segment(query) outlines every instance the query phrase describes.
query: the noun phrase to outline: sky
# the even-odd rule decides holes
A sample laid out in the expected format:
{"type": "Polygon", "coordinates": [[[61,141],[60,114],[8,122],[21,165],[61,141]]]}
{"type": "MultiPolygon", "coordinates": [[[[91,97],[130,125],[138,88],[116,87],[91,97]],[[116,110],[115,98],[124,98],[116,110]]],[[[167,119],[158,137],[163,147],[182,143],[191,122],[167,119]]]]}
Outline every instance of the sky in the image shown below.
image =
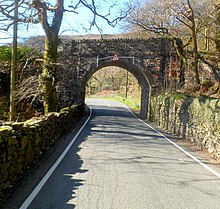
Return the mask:
{"type": "MultiPolygon", "coordinates": [[[[65,35],[72,35],[95,34],[99,34],[99,32],[94,26],[91,31],[87,31],[83,28],[89,28],[89,22],[92,18],[92,14],[87,8],[83,7],[78,10],[77,9],[78,14],[66,12],[65,13],[60,31],[60,34],[65,35]]],[[[101,11],[102,14],[108,14],[109,8],[109,6],[114,4],[116,1],[116,4],[111,13],[110,19],[114,19],[115,17],[119,15],[119,10],[125,8],[129,0],[94,0],[97,4],[97,8],[101,11]]],[[[18,36],[20,37],[19,41],[23,41],[31,37],[39,35],[45,35],[45,34],[40,24],[36,25],[32,24],[30,24],[25,26],[23,25],[19,25],[18,36]]],[[[119,24],[113,28],[107,24],[105,20],[99,18],[98,23],[99,27],[103,29],[103,34],[118,34],[123,32],[120,24],[119,24]]],[[[4,39],[7,37],[12,37],[12,30],[10,30],[9,34],[7,34],[0,32],[0,44],[9,43],[11,43],[12,39],[4,39]]],[[[70,3],[70,0],[65,1],[70,3]]],[[[53,2],[55,0],[53,0],[49,2],[53,2]]],[[[142,0],[137,0],[140,1],[142,0]]]]}

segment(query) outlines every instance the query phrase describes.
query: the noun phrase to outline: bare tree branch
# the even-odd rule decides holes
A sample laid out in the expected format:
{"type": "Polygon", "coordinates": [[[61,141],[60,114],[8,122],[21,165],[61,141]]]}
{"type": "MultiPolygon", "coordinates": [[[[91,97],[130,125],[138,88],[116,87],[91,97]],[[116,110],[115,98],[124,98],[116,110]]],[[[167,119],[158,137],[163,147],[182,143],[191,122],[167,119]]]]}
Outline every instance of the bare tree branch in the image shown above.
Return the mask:
{"type": "Polygon", "coordinates": [[[30,99],[32,104],[36,99],[36,98],[40,97],[41,93],[41,89],[39,81],[38,76],[32,76],[26,79],[23,79],[23,80],[20,85],[16,88],[18,89],[15,94],[15,96],[17,103],[21,102],[23,100],[28,100],[30,99]]]}
{"type": "Polygon", "coordinates": [[[112,8],[114,8],[116,4],[111,5],[107,14],[102,14],[98,12],[97,7],[94,0],[92,0],[91,4],[89,3],[85,0],[79,0],[77,4],[75,6],[71,5],[69,5],[69,8],[73,8],[75,10],[82,4],[83,6],[87,8],[92,12],[93,16],[92,20],[90,23],[89,31],[94,25],[102,34],[102,29],[98,26],[97,22],[97,18],[100,18],[105,20],[110,26],[115,27],[118,23],[119,22],[126,17],[131,13],[132,9],[131,5],[129,5],[127,10],[125,12],[121,11],[120,15],[112,20],[109,19],[109,18],[111,14],[112,8]]]}

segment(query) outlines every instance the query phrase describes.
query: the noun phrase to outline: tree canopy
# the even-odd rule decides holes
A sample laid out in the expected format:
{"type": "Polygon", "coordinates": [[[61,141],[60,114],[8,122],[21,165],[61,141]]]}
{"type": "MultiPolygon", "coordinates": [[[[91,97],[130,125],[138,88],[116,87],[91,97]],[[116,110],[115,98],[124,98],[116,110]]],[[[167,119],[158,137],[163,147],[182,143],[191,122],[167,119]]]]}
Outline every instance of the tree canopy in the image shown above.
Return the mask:
{"type": "Polygon", "coordinates": [[[213,1],[209,0],[196,0],[192,1],[188,0],[147,0],[136,5],[133,11],[126,19],[127,29],[130,31],[136,31],[146,37],[153,36],[161,36],[173,39],[175,42],[176,38],[182,39],[184,50],[181,57],[190,67],[194,73],[194,80],[199,86],[201,82],[201,73],[199,67],[199,63],[207,64],[211,70],[216,80],[220,82],[220,70],[217,66],[218,61],[217,60],[216,53],[220,48],[218,45],[220,38],[218,39],[219,27],[220,23],[219,18],[219,1],[216,1],[216,6],[213,5],[213,1]]]}

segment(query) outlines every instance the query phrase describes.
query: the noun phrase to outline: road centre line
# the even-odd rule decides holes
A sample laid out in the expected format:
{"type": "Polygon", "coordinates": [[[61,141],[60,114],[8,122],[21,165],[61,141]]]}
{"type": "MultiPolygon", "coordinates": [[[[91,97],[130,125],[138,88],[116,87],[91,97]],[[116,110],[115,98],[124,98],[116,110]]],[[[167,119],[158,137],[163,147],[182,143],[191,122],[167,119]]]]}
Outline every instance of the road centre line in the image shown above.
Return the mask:
{"type": "Polygon", "coordinates": [[[47,181],[58,166],[72,146],[84,128],[87,124],[91,117],[92,113],[92,108],[90,108],[90,112],[89,116],[83,125],[80,129],[76,134],[64,151],[53,165],[46,174],[43,178],[38,184],[32,192],[23,203],[20,207],[19,209],[27,209],[30,204],[40,191],[47,181]]]}
{"type": "Polygon", "coordinates": [[[161,136],[177,148],[184,153],[189,157],[192,159],[207,170],[217,177],[220,178],[220,173],[219,173],[210,167],[194,156],[185,150],[174,142],[159,131],[154,128],[150,125],[136,116],[126,105],[122,103],[117,101],[119,103],[125,107],[131,114],[141,122],[150,128],[161,136]]]}

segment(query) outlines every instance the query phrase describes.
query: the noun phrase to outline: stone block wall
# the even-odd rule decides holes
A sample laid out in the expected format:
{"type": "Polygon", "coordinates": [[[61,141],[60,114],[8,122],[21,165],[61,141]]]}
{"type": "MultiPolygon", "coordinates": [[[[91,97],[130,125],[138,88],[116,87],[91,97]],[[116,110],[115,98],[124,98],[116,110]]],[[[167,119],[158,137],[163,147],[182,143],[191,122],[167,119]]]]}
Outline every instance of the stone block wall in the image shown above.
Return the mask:
{"type": "Polygon", "coordinates": [[[220,99],[218,99],[203,97],[195,98],[176,93],[172,94],[164,94],[156,96],[151,98],[151,105],[150,120],[154,123],[167,130],[171,132],[181,136],[185,140],[189,140],[200,148],[206,149],[217,157],[220,157],[220,99]]]}
{"type": "Polygon", "coordinates": [[[52,113],[36,120],[32,119],[28,121],[19,123],[14,123],[9,126],[4,126],[0,127],[0,196],[11,186],[14,181],[18,179],[27,167],[31,165],[41,154],[43,152],[51,147],[55,141],[59,140],[59,139],[65,132],[78,123],[83,113],[84,108],[83,105],[75,105],[70,107],[62,109],[59,113],[52,113]]]}
{"type": "MultiPolygon", "coordinates": [[[[134,75],[139,82],[140,85],[147,89],[150,88],[145,86],[144,82],[152,86],[152,92],[156,90],[171,85],[172,87],[180,86],[184,81],[184,68],[173,44],[172,40],[164,38],[134,39],[126,38],[120,39],[92,39],[62,40],[62,45],[59,49],[59,64],[56,75],[57,81],[57,88],[58,96],[61,107],[70,105],[79,102],[83,102],[85,98],[85,89],[87,81],[96,71],[108,66],[117,66],[129,71],[134,75]],[[120,60],[114,61],[112,59],[116,52],[120,60]]],[[[180,39],[178,43],[181,49],[182,44],[180,39]]]]}

